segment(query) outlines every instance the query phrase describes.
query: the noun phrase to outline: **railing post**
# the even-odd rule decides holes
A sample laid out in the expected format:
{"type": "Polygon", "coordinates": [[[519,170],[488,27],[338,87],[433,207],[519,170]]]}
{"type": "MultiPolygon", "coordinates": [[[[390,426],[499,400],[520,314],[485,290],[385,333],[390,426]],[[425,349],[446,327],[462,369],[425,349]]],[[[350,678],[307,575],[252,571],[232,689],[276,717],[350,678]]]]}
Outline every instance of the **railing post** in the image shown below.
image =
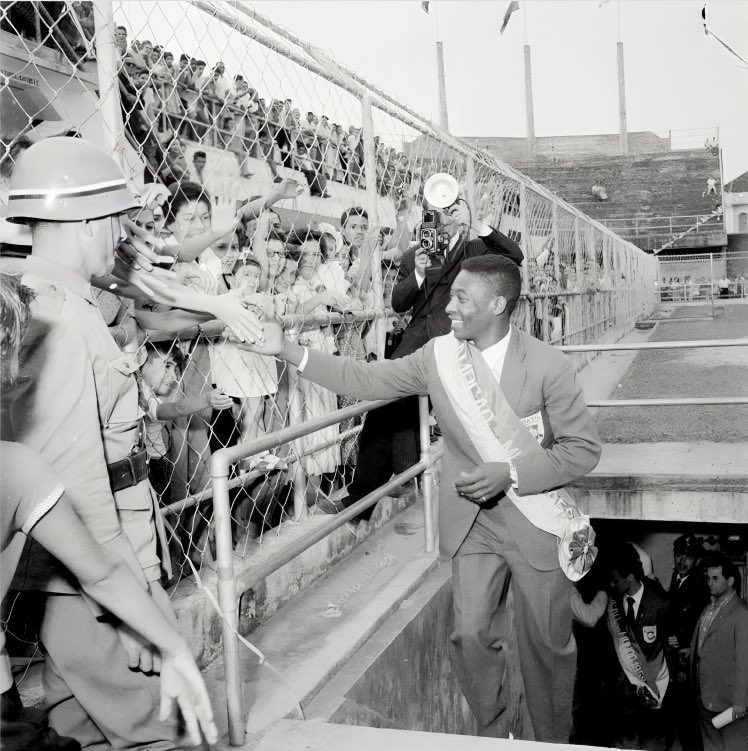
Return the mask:
{"type": "Polygon", "coordinates": [[[419,396],[419,421],[420,457],[421,462],[427,463],[427,467],[423,473],[421,478],[424,512],[424,524],[425,546],[426,552],[433,552],[435,548],[433,496],[432,492],[433,484],[433,468],[431,456],[431,449],[428,396],[419,396]]]}
{"type": "Polygon", "coordinates": [[[553,249],[554,271],[554,278],[556,282],[560,282],[561,275],[560,272],[560,245],[558,223],[558,207],[555,201],[552,204],[552,227],[553,249]]]}
{"type": "MultiPolygon", "coordinates": [[[[380,226],[378,206],[379,200],[377,185],[377,170],[371,96],[365,91],[361,97],[362,117],[362,137],[364,153],[364,172],[366,184],[366,199],[369,218],[370,232],[378,231],[380,226]]],[[[377,353],[379,360],[383,359],[386,340],[386,324],[384,316],[384,303],[381,248],[377,242],[368,259],[362,258],[362,266],[367,259],[370,265],[374,306],[378,313],[373,322],[375,328],[377,353]]]]}
{"type": "MultiPolygon", "coordinates": [[[[298,522],[304,519],[307,514],[307,505],[306,501],[307,489],[307,477],[303,466],[304,438],[300,437],[293,442],[294,450],[297,458],[294,474],[292,479],[293,487],[294,520],[298,522]]],[[[303,421],[303,395],[300,387],[298,371],[295,367],[288,365],[289,398],[289,426],[300,425],[303,421]]]]}
{"type": "Polygon", "coordinates": [[[477,217],[476,189],[475,182],[475,164],[472,156],[468,156],[466,159],[466,171],[465,182],[466,200],[470,209],[474,221],[477,217]]]}
{"type": "Polygon", "coordinates": [[[100,113],[102,125],[102,145],[124,170],[127,177],[131,173],[125,163],[123,138],[124,128],[119,98],[119,81],[117,61],[114,39],[114,26],[112,0],[93,0],[94,15],[97,77],[98,82],[100,113]]]}
{"type": "Polygon", "coordinates": [[[575,285],[576,289],[581,292],[582,266],[582,250],[581,235],[579,223],[579,217],[575,215],[574,220],[574,234],[575,256],[575,276],[576,274],[575,285]]]}
{"type": "Polygon", "coordinates": [[[212,456],[211,469],[213,496],[213,516],[215,531],[218,600],[223,616],[221,624],[229,733],[230,745],[241,746],[245,743],[245,725],[243,715],[241,681],[239,662],[239,645],[237,636],[238,624],[238,601],[233,562],[233,548],[230,513],[228,481],[228,466],[222,466],[218,452],[212,456]]]}

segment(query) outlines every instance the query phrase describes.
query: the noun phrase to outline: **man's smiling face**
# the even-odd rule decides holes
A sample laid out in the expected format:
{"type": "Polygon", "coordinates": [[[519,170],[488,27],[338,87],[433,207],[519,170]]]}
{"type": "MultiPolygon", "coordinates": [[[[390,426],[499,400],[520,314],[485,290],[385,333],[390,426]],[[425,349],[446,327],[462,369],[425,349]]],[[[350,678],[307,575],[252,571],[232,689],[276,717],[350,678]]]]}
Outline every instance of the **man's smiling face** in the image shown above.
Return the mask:
{"type": "Polygon", "coordinates": [[[483,280],[479,276],[468,271],[461,271],[453,282],[450,292],[450,300],[446,307],[445,311],[452,321],[452,330],[458,339],[470,340],[474,341],[491,328],[495,321],[498,312],[497,307],[504,298],[497,297],[483,280]]]}

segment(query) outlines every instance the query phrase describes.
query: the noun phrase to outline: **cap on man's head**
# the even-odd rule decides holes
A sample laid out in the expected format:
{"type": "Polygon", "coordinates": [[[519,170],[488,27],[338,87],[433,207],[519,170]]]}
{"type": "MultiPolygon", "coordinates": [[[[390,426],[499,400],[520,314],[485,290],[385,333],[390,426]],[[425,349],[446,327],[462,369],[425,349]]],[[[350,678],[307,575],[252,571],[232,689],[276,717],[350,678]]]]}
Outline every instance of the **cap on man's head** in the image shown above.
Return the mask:
{"type": "Polygon", "coordinates": [[[673,544],[674,555],[678,556],[681,555],[697,558],[703,554],[703,550],[700,541],[693,535],[684,534],[676,539],[673,544]]]}

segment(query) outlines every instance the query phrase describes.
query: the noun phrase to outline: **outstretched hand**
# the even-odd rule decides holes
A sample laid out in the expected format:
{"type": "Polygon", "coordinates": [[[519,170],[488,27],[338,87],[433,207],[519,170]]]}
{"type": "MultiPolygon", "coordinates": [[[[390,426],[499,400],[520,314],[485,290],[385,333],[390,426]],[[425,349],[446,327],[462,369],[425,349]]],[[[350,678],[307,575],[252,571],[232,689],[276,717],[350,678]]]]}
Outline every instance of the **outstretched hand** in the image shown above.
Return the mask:
{"type": "Polygon", "coordinates": [[[138,225],[126,216],[122,216],[120,221],[126,237],[120,242],[117,253],[124,261],[130,263],[135,270],[153,271],[155,265],[174,261],[173,257],[159,254],[164,248],[164,242],[153,234],[138,225]]]}
{"type": "Polygon", "coordinates": [[[215,196],[211,213],[211,231],[218,239],[234,232],[241,218],[241,212],[237,210],[236,199],[231,197],[215,196]]]}
{"type": "Polygon", "coordinates": [[[241,290],[235,290],[230,292],[211,298],[211,310],[215,317],[230,328],[239,341],[251,344],[263,343],[263,327],[255,310],[249,310],[244,307],[241,290]]]}
{"type": "Polygon", "coordinates": [[[504,491],[510,486],[512,481],[508,463],[500,462],[489,462],[478,465],[471,472],[462,472],[455,481],[454,487],[458,495],[476,503],[484,503],[504,491]]]}
{"type": "Polygon", "coordinates": [[[259,317],[261,321],[264,339],[259,341],[249,342],[237,345],[242,348],[260,354],[271,356],[275,356],[279,355],[283,352],[285,340],[284,332],[281,320],[275,316],[267,316],[261,313],[259,317]]]}
{"type": "Polygon", "coordinates": [[[201,744],[201,730],[209,744],[217,743],[218,734],[209,697],[201,675],[191,655],[187,651],[172,655],[164,655],[160,681],[161,691],[160,721],[167,721],[174,713],[175,708],[178,707],[184,719],[190,744],[196,746],[201,744]]]}

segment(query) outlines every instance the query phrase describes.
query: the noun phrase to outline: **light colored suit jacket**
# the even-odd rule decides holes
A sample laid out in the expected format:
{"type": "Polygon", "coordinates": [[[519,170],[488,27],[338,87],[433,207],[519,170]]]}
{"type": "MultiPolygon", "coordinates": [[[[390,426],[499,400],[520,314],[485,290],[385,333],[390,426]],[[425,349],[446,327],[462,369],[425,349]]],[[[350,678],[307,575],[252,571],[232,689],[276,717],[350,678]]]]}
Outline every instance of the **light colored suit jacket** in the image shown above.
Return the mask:
{"type": "Polygon", "coordinates": [[[748,605],[736,596],[724,605],[711,624],[705,637],[701,650],[697,650],[701,618],[695,629],[691,647],[693,677],[704,706],[711,711],[720,712],[734,705],[748,707],[748,605]]]}
{"type": "MultiPolygon", "coordinates": [[[[521,457],[515,462],[519,495],[534,494],[560,487],[592,470],[599,460],[601,444],[593,418],[587,408],[570,360],[557,349],[513,327],[500,381],[506,399],[520,418],[538,414],[542,421],[544,457],[530,461],[521,457]]],[[[474,522],[481,507],[455,493],[454,482],[461,472],[469,471],[482,462],[453,409],[438,375],[432,340],[413,354],[400,359],[368,364],[311,351],[302,376],[335,391],[364,399],[384,399],[416,394],[429,394],[444,438],[444,451],[439,513],[440,555],[447,560],[454,556],[474,522]]],[[[532,525],[507,498],[500,498],[499,508],[510,531],[529,563],[539,571],[558,568],[556,538],[532,525]]]]}

